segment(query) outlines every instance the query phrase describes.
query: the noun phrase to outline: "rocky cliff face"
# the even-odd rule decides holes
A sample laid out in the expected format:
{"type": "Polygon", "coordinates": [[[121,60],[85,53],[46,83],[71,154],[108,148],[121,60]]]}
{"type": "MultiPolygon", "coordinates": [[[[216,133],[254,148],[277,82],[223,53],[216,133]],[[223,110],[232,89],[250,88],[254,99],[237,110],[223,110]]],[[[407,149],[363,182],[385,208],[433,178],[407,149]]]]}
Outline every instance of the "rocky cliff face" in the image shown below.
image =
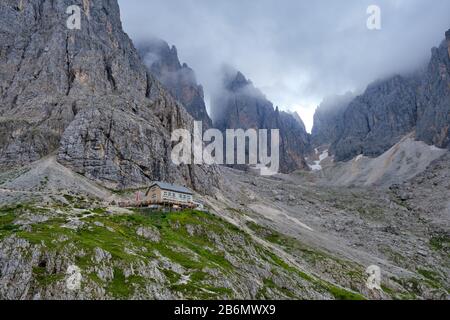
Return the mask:
{"type": "Polygon", "coordinates": [[[55,152],[60,163],[109,187],[116,188],[128,188],[138,186],[159,179],[186,184],[199,190],[209,190],[214,176],[213,168],[188,166],[178,167],[171,165],[169,156],[171,151],[170,134],[174,128],[192,128],[192,118],[162,87],[146,69],[131,41],[122,29],[117,1],[62,0],[58,1],[43,0],[18,2],[13,0],[0,3],[0,35],[1,39],[0,66],[0,166],[4,168],[28,163],[55,152]],[[75,4],[82,8],[81,30],[69,30],[66,25],[68,7],[75,4]]]}
{"type": "Polygon", "coordinates": [[[280,129],[280,168],[282,172],[290,172],[296,169],[307,168],[303,155],[310,151],[309,136],[306,131],[304,126],[290,114],[285,112],[281,112],[256,88],[241,72],[230,72],[224,76],[224,90],[214,100],[215,120],[215,126],[221,130],[232,129],[280,129]]]}
{"type": "Polygon", "coordinates": [[[204,98],[204,94],[202,86],[197,83],[195,72],[186,64],[181,64],[178,57],[177,50],[175,46],[170,47],[165,41],[158,39],[152,39],[138,44],[138,50],[144,62],[151,72],[177,100],[181,102],[189,113],[195,120],[202,121],[205,128],[212,127],[212,122],[206,110],[204,98]]]}
{"type": "Polygon", "coordinates": [[[446,34],[447,39],[437,48],[432,48],[432,58],[426,70],[419,88],[418,101],[418,119],[416,132],[418,140],[422,140],[429,144],[433,144],[439,147],[446,148],[450,148],[450,29],[446,34]]]}
{"type": "MultiPolygon", "coordinates": [[[[315,121],[312,138],[315,145],[326,144],[331,144],[331,149],[337,160],[348,160],[359,154],[370,156],[378,156],[390,148],[409,132],[416,131],[416,139],[444,148],[449,147],[450,143],[449,133],[450,121],[450,70],[448,46],[449,40],[442,42],[441,47],[432,49],[432,57],[426,71],[407,76],[397,76],[371,84],[363,94],[353,99],[350,103],[327,110],[319,108],[315,116],[315,121]]],[[[449,32],[445,35],[449,38],[449,32]]]]}
{"type": "Polygon", "coordinates": [[[363,154],[369,156],[377,156],[388,150],[391,146],[400,141],[402,137],[413,130],[417,119],[416,110],[416,94],[414,89],[414,85],[410,80],[400,76],[396,76],[386,81],[380,81],[369,86],[363,95],[357,97],[350,103],[339,121],[339,127],[341,130],[338,140],[333,143],[332,148],[337,160],[348,160],[359,154],[363,154]]]}
{"type": "Polygon", "coordinates": [[[336,95],[325,99],[317,109],[314,115],[314,124],[311,135],[311,141],[313,146],[317,147],[328,144],[333,141],[340,133],[343,129],[343,123],[340,118],[347,108],[349,104],[354,97],[350,92],[348,94],[340,96],[336,95]]]}
{"type": "Polygon", "coordinates": [[[446,33],[445,35],[446,37],[447,47],[449,56],[450,58],[450,28],[446,33]]]}

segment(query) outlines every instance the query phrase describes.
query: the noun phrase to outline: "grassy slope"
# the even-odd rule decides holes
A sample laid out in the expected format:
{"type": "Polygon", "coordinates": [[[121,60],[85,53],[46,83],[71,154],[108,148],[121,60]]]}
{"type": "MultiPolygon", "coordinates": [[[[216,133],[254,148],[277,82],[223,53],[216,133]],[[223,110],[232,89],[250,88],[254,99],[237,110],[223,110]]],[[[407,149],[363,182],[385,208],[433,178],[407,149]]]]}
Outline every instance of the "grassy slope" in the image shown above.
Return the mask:
{"type": "MultiPolygon", "coordinates": [[[[338,299],[362,299],[364,297],[307,274],[288,264],[268,249],[254,242],[250,236],[236,227],[213,215],[194,211],[188,211],[177,213],[150,213],[142,211],[131,214],[110,215],[100,208],[76,214],[84,226],[75,231],[64,227],[67,222],[67,216],[60,214],[52,214],[51,218],[45,222],[32,224],[31,229],[23,230],[13,223],[20,217],[37,211],[41,213],[47,210],[28,207],[0,209],[0,240],[15,234],[50,254],[65,254],[64,259],[80,267],[84,276],[83,287],[94,285],[105,290],[107,297],[121,299],[141,297],[150,297],[145,289],[157,280],[149,278],[137,272],[130,272],[130,267],[146,264],[152,261],[159,261],[158,268],[164,276],[162,285],[172,293],[174,297],[199,299],[232,298],[248,297],[261,299],[268,298],[302,299],[315,294],[338,299]],[[111,280],[101,279],[96,271],[95,251],[98,247],[111,254],[111,258],[106,265],[114,272],[111,280]],[[256,281],[261,282],[256,293],[238,291],[240,281],[256,281]],[[135,230],[143,226],[157,235],[158,241],[152,241],[138,235],[135,230]],[[254,269],[256,274],[246,275],[254,269]]],[[[45,266],[33,265],[33,280],[37,288],[49,288],[64,281],[65,274],[50,271],[45,266]]]]}

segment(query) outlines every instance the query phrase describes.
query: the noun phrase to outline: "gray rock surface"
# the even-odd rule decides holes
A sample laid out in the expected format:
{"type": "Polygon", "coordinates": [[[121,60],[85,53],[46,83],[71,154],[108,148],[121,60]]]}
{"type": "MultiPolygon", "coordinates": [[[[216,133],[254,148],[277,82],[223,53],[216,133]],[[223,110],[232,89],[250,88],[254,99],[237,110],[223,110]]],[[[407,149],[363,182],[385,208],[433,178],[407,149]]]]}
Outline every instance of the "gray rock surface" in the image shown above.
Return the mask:
{"type": "Polygon", "coordinates": [[[215,168],[189,166],[179,167],[172,166],[169,157],[171,150],[170,133],[177,128],[192,129],[192,118],[146,69],[131,41],[122,29],[117,1],[68,1],[39,0],[31,2],[25,1],[17,8],[17,1],[3,1],[0,5],[0,35],[2,44],[0,54],[0,165],[5,168],[27,164],[51,153],[58,153],[58,162],[111,188],[128,188],[146,184],[152,180],[164,180],[184,184],[202,191],[210,190],[211,184],[215,179],[215,168]],[[70,30],[66,27],[67,7],[75,4],[82,8],[81,30],[70,30]]]}
{"type": "Polygon", "coordinates": [[[141,227],[137,229],[136,234],[140,236],[146,238],[144,239],[150,240],[154,242],[159,242],[161,238],[160,235],[160,234],[157,229],[153,228],[143,227],[141,227]]]}
{"type": "Polygon", "coordinates": [[[342,132],[344,123],[341,120],[342,115],[348,107],[348,105],[355,97],[350,93],[341,96],[337,95],[326,98],[318,107],[314,115],[314,125],[311,134],[311,142],[314,147],[317,147],[329,144],[335,140],[338,135],[342,132]]]}
{"type": "Polygon", "coordinates": [[[342,131],[337,141],[333,143],[331,148],[335,155],[337,160],[348,160],[359,154],[363,154],[369,156],[378,156],[395,144],[405,135],[413,130],[417,120],[416,109],[416,99],[414,87],[414,82],[404,77],[396,76],[388,80],[375,83],[369,86],[363,95],[356,98],[351,102],[340,120],[344,123],[341,125],[342,131]]]}
{"type": "Polygon", "coordinates": [[[432,57],[426,70],[403,76],[397,75],[385,80],[378,81],[370,85],[363,94],[353,99],[350,103],[342,105],[338,104],[329,111],[319,108],[315,116],[315,121],[312,138],[314,145],[331,144],[331,150],[337,161],[348,160],[359,154],[374,157],[379,156],[399,141],[402,137],[415,130],[417,139],[442,148],[448,148],[450,144],[450,67],[449,32],[447,32],[445,41],[437,48],[432,48],[432,57]]]}
{"type": "Polygon", "coordinates": [[[304,156],[310,149],[310,139],[301,120],[286,112],[279,111],[278,107],[274,108],[271,102],[240,72],[226,70],[224,77],[224,88],[214,99],[214,125],[221,130],[232,129],[280,129],[280,168],[282,172],[289,172],[299,169],[307,168],[304,156]]]}
{"type": "Polygon", "coordinates": [[[423,80],[419,89],[418,104],[417,138],[424,141],[429,144],[433,144],[439,147],[446,148],[450,148],[450,41],[449,30],[446,34],[447,39],[437,48],[432,48],[432,57],[424,76],[423,80]]]}
{"type": "Polygon", "coordinates": [[[195,72],[185,63],[181,64],[179,60],[177,50],[175,46],[170,47],[165,41],[158,39],[149,39],[138,44],[138,51],[144,62],[151,72],[176,99],[183,104],[188,112],[195,120],[202,121],[204,128],[211,128],[212,122],[207,112],[204,97],[203,87],[197,83],[195,72]]]}
{"type": "Polygon", "coordinates": [[[371,186],[344,187],[340,186],[319,186],[314,173],[296,172],[292,174],[266,178],[255,175],[251,182],[249,176],[227,167],[228,190],[222,192],[230,198],[228,202],[216,204],[222,214],[243,224],[256,223],[253,229],[258,234],[285,248],[307,268],[344,286],[352,287],[373,299],[416,299],[420,297],[427,299],[450,299],[447,290],[449,283],[449,214],[450,204],[448,196],[450,163],[447,151],[442,157],[431,162],[424,171],[412,179],[406,180],[391,188],[371,186]],[[383,288],[393,288],[377,292],[378,296],[373,292],[367,292],[365,270],[370,264],[381,267],[383,288]],[[285,196],[279,201],[274,201],[274,191],[295,196],[294,202],[285,196]],[[292,238],[298,241],[297,250],[295,243],[292,238]],[[293,237],[288,241],[285,236],[293,237]],[[231,206],[233,211],[226,211],[231,206]]]}

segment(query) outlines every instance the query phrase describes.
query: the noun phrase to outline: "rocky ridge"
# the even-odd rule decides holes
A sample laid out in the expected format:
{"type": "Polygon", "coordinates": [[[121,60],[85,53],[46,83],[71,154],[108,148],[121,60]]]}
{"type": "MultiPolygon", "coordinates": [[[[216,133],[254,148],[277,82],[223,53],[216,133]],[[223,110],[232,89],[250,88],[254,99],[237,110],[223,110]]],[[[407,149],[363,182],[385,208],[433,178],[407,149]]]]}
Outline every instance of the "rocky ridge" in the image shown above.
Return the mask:
{"type": "Polygon", "coordinates": [[[314,125],[311,134],[311,142],[313,146],[318,147],[329,144],[331,142],[338,136],[343,129],[344,124],[341,119],[342,115],[347,108],[350,101],[354,99],[353,94],[349,93],[341,96],[338,95],[326,98],[318,107],[314,115],[314,125]]]}
{"type": "Polygon", "coordinates": [[[185,63],[181,64],[179,60],[177,50],[175,46],[170,47],[165,41],[156,38],[140,42],[138,45],[138,51],[144,62],[151,72],[176,99],[183,104],[188,113],[197,121],[202,121],[204,128],[208,128],[212,127],[212,122],[207,112],[204,97],[203,87],[197,83],[195,72],[185,63]]]}
{"type": "Polygon", "coordinates": [[[378,81],[368,86],[365,92],[348,103],[324,112],[320,107],[315,116],[315,122],[312,137],[314,145],[327,144],[331,145],[331,151],[338,161],[349,160],[360,154],[373,157],[379,156],[398,142],[407,134],[415,130],[416,139],[441,148],[448,148],[450,144],[449,137],[450,115],[449,109],[450,103],[450,71],[449,32],[447,32],[445,41],[437,48],[432,48],[432,57],[426,69],[410,75],[397,75],[385,80],[378,81]]]}
{"type": "Polygon", "coordinates": [[[213,107],[214,109],[214,125],[221,130],[232,129],[280,129],[280,168],[282,173],[291,172],[297,169],[306,169],[307,167],[304,156],[310,149],[309,136],[302,122],[297,119],[291,114],[281,111],[270,102],[241,72],[227,71],[224,76],[223,89],[214,99],[213,107]]]}

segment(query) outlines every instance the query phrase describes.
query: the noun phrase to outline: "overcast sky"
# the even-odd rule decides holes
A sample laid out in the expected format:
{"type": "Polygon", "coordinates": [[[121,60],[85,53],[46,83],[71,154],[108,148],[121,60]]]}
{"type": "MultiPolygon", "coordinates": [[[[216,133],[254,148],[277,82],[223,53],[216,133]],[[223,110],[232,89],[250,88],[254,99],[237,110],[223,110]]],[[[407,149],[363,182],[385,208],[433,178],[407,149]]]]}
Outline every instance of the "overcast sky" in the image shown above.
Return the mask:
{"type": "Polygon", "coordinates": [[[438,45],[444,38],[445,31],[450,28],[450,0],[444,0],[304,0],[119,0],[124,27],[134,41],[139,41],[152,36],[157,36],[176,46],[181,61],[187,63],[196,71],[198,80],[204,86],[207,99],[218,78],[217,70],[225,63],[241,71],[276,105],[284,110],[297,111],[310,131],[314,110],[325,96],[361,90],[373,80],[417,68],[429,59],[431,47],[438,45]],[[369,16],[366,12],[368,5],[378,5],[381,10],[381,31],[367,30],[366,22],[369,16]]]}

